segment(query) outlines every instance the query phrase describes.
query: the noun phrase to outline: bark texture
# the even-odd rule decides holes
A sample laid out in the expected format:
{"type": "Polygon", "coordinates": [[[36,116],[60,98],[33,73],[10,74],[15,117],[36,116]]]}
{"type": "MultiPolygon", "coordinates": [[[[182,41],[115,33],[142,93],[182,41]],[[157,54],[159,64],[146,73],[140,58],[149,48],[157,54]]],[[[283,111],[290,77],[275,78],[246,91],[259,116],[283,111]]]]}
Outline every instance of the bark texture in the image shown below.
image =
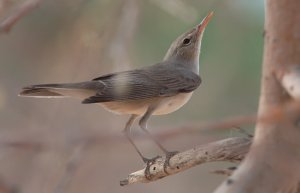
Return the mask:
{"type": "Polygon", "coordinates": [[[122,186],[131,184],[136,183],[146,183],[160,179],[164,177],[178,173],[195,166],[201,164],[211,162],[221,161],[236,162],[240,162],[244,157],[248,151],[251,143],[251,138],[235,137],[214,142],[197,147],[177,154],[170,158],[170,160],[166,159],[166,157],[159,157],[153,160],[153,162],[148,164],[144,169],[135,172],[129,175],[126,179],[121,181],[120,183],[122,186]]]}
{"type": "Polygon", "coordinates": [[[265,31],[265,41],[261,92],[258,115],[261,116],[272,113],[282,107],[282,111],[278,115],[278,119],[271,122],[259,121],[256,126],[256,130],[254,140],[249,153],[237,171],[216,190],[215,193],[277,193],[290,193],[297,192],[297,187],[300,177],[300,129],[299,125],[300,115],[298,103],[294,103],[298,100],[298,93],[293,91],[299,91],[300,84],[295,84],[299,78],[297,70],[300,66],[300,11],[300,0],[266,0],[265,31]]]}

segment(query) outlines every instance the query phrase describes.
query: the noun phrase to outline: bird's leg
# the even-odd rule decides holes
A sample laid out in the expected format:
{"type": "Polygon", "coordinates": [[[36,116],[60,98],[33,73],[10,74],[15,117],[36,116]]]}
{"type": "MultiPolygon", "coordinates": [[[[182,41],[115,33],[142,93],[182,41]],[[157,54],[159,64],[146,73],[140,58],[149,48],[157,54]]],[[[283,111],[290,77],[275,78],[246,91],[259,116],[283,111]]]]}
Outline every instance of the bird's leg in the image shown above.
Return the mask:
{"type": "MultiPolygon", "coordinates": [[[[144,157],[140,151],[131,138],[130,134],[131,128],[134,122],[138,116],[136,115],[131,115],[131,116],[127,122],[125,127],[123,131],[125,135],[129,141],[133,146],[137,152],[144,162],[145,163],[147,163],[153,159],[149,159],[145,157],[144,157]]],[[[155,157],[154,159],[156,159],[155,157]]]]}
{"type": "Polygon", "coordinates": [[[179,152],[175,151],[169,151],[164,148],[159,142],[147,129],[147,122],[152,114],[155,110],[156,108],[155,106],[153,107],[150,106],[147,110],[146,112],[142,117],[139,122],[139,124],[142,130],[154,141],[161,150],[165,153],[167,162],[166,161],[166,165],[169,165],[169,161],[171,157],[172,157],[179,152]]]}

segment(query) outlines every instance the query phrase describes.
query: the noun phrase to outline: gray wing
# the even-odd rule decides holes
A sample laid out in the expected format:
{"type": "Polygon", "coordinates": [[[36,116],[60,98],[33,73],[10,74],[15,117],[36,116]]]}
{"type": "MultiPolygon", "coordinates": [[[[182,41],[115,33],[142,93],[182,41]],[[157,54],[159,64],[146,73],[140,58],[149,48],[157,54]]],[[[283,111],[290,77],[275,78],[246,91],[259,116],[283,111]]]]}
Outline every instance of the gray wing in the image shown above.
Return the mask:
{"type": "Polygon", "coordinates": [[[151,98],[156,97],[168,97],[173,96],[179,93],[186,93],[191,92],[197,88],[200,85],[201,81],[200,77],[196,74],[183,68],[177,68],[171,69],[161,66],[157,68],[149,68],[115,73],[99,77],[92,81],[100,81],[104,83],[104,88],[97,92],[95,96],[92,96],[82,101],[82,103],[91,103],[110,102],[115,101],[134,100],[151,98]]]}

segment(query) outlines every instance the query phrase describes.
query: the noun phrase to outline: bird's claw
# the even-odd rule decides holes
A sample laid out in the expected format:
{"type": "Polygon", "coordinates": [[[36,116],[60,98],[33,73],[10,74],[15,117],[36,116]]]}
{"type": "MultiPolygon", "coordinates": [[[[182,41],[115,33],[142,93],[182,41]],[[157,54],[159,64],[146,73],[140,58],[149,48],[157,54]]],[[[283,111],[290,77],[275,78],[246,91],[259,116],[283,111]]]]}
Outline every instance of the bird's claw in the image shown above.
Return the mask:
{"type": "Polygon", "coordinates": [[[151,159],[144,157],[142,158],[144,163],[148,166],[153,164],[159,157],[160,159],[160,156],[155,156],[157,157],[149,158],[151,159]]]}
{"type": "Polygon", "coordinates": [[[178,151],[169,151],[171,152],[168,151],[164,154],[166,154],[166,158],[170,159],[171,158],[180,152],[178,151]]]}
{"type": "Polygon", "coordinates": [[[166,167],[170,167],[170,159],[174,156],[180,152],[178,151],[174,151],[168,152],[169,151],[165,152],[166,158],[165,162],[164,163],[164,172],[167,173],[168,173],[166,169],[168,168],[166,167]]]}

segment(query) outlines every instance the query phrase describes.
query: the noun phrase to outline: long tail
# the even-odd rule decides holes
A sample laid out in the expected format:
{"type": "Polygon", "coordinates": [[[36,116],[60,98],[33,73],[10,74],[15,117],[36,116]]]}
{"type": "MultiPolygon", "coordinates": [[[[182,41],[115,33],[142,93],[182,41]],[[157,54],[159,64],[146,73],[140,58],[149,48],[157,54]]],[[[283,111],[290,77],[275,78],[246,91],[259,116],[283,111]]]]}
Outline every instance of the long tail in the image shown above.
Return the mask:
{"type": "Polygon", "coordinates": [[[34,85],[26,87],[25,86],[19,95],[20,96],[28,97],[47,98],[55,98],[70,97],[81,98],[81,99],[89,97],[93,95],[97,92],[102,90],[104,88],[104,84],[100,81],[88,81],[86,82],[75,83],[59,84],[48,84],[34,85]]]}

